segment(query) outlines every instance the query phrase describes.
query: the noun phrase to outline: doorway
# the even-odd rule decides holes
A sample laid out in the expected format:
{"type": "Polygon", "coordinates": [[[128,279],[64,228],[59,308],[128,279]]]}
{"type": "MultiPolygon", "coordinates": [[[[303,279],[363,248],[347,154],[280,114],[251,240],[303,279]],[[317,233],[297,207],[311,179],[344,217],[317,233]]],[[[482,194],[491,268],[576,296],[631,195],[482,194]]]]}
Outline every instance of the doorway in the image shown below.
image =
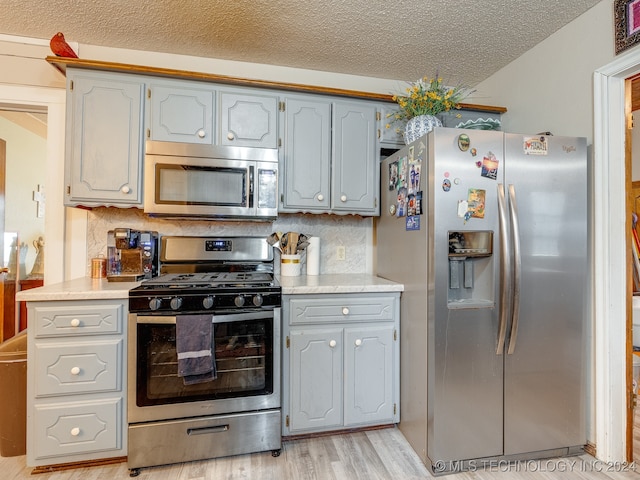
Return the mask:
{"type": "Polygon", "coordinates": [[[15,295],[18,291],[44,285],[44,250],[45,182],[46,178],[45,173],[47,144],[47,108],[33,106],[29,107],[13,107],[0,108],[0,310],[1,319],[0,341],[6,340],[27,327],[25,304],[15,305],[15,295]]]}
{"type": "Polygon", "coordinates": [[[67,212],[63,204],[64,180],[65,89],[0,84],[0,110],[35,110],[47,113],[46,136],[46,163],[44,168],[47,184],[45,200],[44,235],[47,251],[44,257],[44,284],[56,283],[67,279],[83,276],[86,269],[85,261],[87,252],[82,250],[86,242],[86,212],[67,212]],[[75,256],[71,254],[75,246],[75,256]]]}

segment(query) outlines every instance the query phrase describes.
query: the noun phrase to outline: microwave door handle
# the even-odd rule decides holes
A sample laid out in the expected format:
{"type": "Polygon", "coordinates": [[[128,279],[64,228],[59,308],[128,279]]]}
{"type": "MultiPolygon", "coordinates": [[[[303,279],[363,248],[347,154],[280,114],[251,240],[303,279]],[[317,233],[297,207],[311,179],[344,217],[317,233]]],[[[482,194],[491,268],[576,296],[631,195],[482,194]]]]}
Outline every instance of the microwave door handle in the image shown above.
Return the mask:
{"type": "Polygon", "coordinates": [[[249,183],[248,187],[249,197],[249,208],[253,208],[254,204],[254,166],[249,166],[248,183],[249,183]]]}

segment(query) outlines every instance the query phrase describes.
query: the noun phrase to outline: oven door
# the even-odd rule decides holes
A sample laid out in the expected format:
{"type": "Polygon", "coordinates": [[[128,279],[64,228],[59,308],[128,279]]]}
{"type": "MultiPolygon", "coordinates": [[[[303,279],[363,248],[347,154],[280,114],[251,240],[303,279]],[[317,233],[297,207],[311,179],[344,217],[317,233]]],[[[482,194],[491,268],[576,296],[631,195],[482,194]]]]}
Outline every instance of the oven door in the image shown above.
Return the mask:
{"type": "Polygon", "coordinates": [[[176,343],[176,316],[129,314],[128,379],[128,423],[241,412],[276,408],[280,408],[280,342],[281,328],[280,307],[270,310],[212,314],[212,346],[217,372],[217,378],[208,382],[185,385],[183,377],[178,377],[176,343]]]}

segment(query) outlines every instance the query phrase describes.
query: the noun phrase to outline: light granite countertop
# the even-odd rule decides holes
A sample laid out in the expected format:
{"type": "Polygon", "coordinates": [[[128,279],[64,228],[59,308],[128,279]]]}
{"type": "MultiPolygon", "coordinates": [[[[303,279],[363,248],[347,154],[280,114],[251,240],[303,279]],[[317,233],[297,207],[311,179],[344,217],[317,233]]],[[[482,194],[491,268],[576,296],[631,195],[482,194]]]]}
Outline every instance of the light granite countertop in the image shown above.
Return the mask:
{"type": "Polygon", "coordinates": [[[370,293],[383,292],[400,292],[404,290],[404,285],[372,275],[366,274],[327,274],[315,276],[279,276],[277,277],[282,287],[282,294],[289,295],[304,294],[370,293]]]}
{"type": "MultiPolygon", "coordinates": [[[[404,290],[404,285],[368,274],[326,274],[328,275],[308,276],[304,275],[294,277],[280,276],[276,277],[282,286],[282,295],[306,294],[400,292],[404,290]]],[[[129,290],[138,286],[141,282],[109,282],[105,279],[95,279],[88,277],[82,277],[76,279],[17,292],[16,301],[49,301],[72,300],[113,299],[127,299],[129,290]]]]}
{"type": "Polygon", "coordinates": [[[109,282],[105,279],[96,279],[88,277],[80,277],[80,278],[26,290],[16,293],[16,301],[48,301],[71,300],[114,299],[127,299],[129,290],[138,286],[141,282],[109,282]]]}

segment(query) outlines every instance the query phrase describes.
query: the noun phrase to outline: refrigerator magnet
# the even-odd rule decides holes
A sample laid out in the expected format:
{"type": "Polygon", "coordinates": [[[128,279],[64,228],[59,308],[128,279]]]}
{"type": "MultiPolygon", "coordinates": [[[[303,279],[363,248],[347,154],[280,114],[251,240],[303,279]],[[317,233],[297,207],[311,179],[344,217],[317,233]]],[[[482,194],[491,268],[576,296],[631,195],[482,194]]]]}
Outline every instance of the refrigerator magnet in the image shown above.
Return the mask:
{"type": "Polygon", "coordinates": [[[464,218],[468,210],[468,204],[467,200],[460,200],[458,201],[457,210],[457,216],[460,218],[464,218]]]}
{"type": "Polygon", "coordinates": [[[458,142],[458,148],[463,152],[468,150],[470,146],[470,139],[468,135],[464,134],[460,134],[458,137],[457,144],[458,142]]]}
{"type": "Polygon", "coordinates": [[[450,191],[451,187],[451,182],[449,179],[445,178],[442,183],[442,187],[443,191],[448,192],[450,191]]]}
{"type": "Polygon", "coordinates": [[[482,163],[481,176],[494,180],[497,179],[498,170],[498,166],[499,162],[495,156],[492,152],[488,152],[483,158],[482,163]]]}
{"type": "Polygon", "coordinates": [[[407,200],[407,190],[405,187],[401,187],[398,191],[397,201],[396,216],[401,217],[406,216],[407,200]]]}
{"type": "Polygon", "coordinates": [[[403,187],[406,188],[407,186],[407,156],[398,159],[398,182],[397,186],[398,190],[403,187]]]}
{"type": "Polygon", "coordinates": [[[471,216],[477,218],[484,218],[485,214],[485,205],[486,191],[482,189],[476,189],[472,188],[468,190],[468,207],[467,211],[471,212],[471,216]]]}
{"type": "Polygon", "coordinates": [[[524,154],[529,155],[547,155],[548,151],[548,147],[547,138],[544,136],[537,136],[533,137],[524,137],[523,144],[524,154]]]}
{"type": "Polygon", "coordinates": [[[419,230],[420,230],[420,217],[418,216],[407,216],[406,221],[406,231],[419,230]]]}
{"type": "Polygon", "coordinates": [[[470,151],[471,155],[475,157],[477,154],[477,149],[475,148],[471,148],[470,151]]]}
{"type": "Polygon", "coordinates": [[[389,164],[389,183],[388,188],[391,192],[391,190],[395,190],[397,188],[398,180],[398,162],[393,162],[389,164]]]}
{"type": "Polygon", "coordinates": [[[409,193],[414,193],[420,189],[420,180],[421,164],[415,163],[411,163],[409,170],[409,193]]]}
{"type": "Polygon", "coordinates": [[[417,205],[418,201],[417,195],[413,194],[408,195],[407,210],[407,215],[410,216],[414,216],[419,214],[417,205]]]}

